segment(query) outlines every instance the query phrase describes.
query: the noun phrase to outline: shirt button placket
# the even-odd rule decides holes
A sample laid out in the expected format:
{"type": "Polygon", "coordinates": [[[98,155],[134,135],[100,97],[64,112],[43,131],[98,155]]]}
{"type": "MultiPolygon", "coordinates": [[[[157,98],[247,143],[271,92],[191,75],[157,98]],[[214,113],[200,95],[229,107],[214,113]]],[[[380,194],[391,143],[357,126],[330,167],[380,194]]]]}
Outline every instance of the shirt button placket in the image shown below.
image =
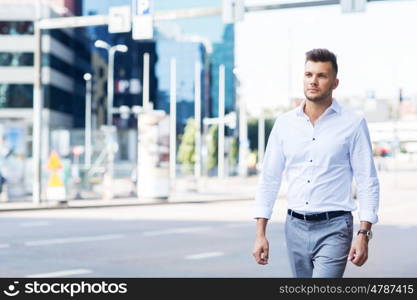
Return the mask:
{"type": "MultiPolygon", "coordinates": [[[[307,179],[306,183],[308,184],[307,189],[309,190],[308,197],[305,202],[305,205],[308,207],[309,203],[310,205],[311,197],[311,179],[308,179],[307,179]]],[[[311,166],[308,167],[309,171],[308,171],[310,178],[311,178],[311,174],[312,174],[311,170],[311,166]]],[[[308,208],[306,209],[308,210],[308,208]]]]}
{"type": "MultiPolygon", "coordinates": [[[[309,170],[308,174],[309,178],[308,177],[307,181],[309,192],[309,196],[305,203],[306,206],[309,206],[311,202],[311,197],[312,187],[313,187],[311,183],[313,176],[313,163],[312,165],[313,159],[310,159],[309,161],[309,165],[308,170],[309,170]]],[[[312,157],[312,153],[314,153],[316,137],[315,138],[316,134],[317,124],[316,125],[313,129],[312,146],[310,152],[311,157],[312,157]]]]}

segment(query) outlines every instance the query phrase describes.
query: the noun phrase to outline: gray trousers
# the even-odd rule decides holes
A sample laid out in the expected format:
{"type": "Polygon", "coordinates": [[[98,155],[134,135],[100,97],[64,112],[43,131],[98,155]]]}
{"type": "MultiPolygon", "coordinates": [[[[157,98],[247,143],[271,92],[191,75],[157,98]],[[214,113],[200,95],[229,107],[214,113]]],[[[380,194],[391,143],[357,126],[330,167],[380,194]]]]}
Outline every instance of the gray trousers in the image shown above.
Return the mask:
{"type": "Polygon", "coordinates": [[[345,270],[349,251],[351,246],[353,233],[353,215],[350,213],[330,219],[321,221],[306,221],[287,215],[285,226],[285,231],[286,241],[290,265],[294,277],[313,277],[338,278],[342,277],[345,270]]]}

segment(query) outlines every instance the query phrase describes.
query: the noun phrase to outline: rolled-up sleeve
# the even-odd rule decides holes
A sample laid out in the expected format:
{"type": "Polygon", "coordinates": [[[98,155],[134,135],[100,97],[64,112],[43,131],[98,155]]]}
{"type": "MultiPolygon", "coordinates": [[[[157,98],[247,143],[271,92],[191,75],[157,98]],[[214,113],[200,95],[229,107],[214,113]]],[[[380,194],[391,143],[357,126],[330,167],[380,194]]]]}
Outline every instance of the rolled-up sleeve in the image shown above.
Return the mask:
{"type": "Polygon", "coordinates": [[[378,218],[377,214],[379,205],[379,183],[373,157],[372,148],[367,124],[365,119],[362,119],[357,130],[351,145],[350,154],[350,158],[353,174],[357,187],[357,197],[359,204],[359,217],[360,221],[367,221],[371,223],[378,223],[378,218]]]}
{"type": "Polygon", "coordinates": [[[270,219],[272,214],[273,209],[280,187],[282,179],[282,175],[285,167],[285,159],[281,143],[279,138],[278,129],[279,125],[277,120],[275,122],[269,137],[262,165],[256,193],[254,211],[254,218],[261,218],[270,219]]]}

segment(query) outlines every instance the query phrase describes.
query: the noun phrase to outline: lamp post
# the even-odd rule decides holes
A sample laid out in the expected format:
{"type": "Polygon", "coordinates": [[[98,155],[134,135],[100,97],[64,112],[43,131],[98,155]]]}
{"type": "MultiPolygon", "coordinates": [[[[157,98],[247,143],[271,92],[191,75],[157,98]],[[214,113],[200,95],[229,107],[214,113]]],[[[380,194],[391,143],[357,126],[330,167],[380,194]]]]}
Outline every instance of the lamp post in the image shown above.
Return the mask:
{"type": "Polygon", "coordinates": [[[91,115],[92,85],[92,75],[89,73],[85,73],[83,77],[86,82],[86,92],[85,99],[86,97],[85,116],[85,158],[84,162],[85,168],[86,170],[90,168],[91,165],[92,139],[91,137],[92,135],[91,129],[92,131],[91,115]]]}
{"type": "Polygon", "coordinates": [[[219,67],[219,112],[218,135],[218,177],[223,179],[224,175],[224,166],[225,144],[225,67],[222,63],[219,67]]]}
{"type": "Polygon", "coordinates": [[[112,122],[114,91],[114,59],[116,51],[126,53],[128,49],[127,45],[119,44],[112,46],[110,46],[107,42],[100,40],[96,40],[94,44],[96,48],[102,48],[107,50],[108,54],[107,94],[107,128],[106,132],[107,136],[107,148],[108,152],[107,167],[106,175],[104,178],[104,198],[109,200],[113,198],[113,182],[114,160],[115,145],[113,137],[114,133],[114,129],[112,127],[112,122]]]}
{"type": "Polygon", "coordinates": [[[108,99],[107,104],[107,125],[112,127],[112,114],[114,94],[114,58],[116,52],[120,52],[124,53],[128,51],[128,47],[122,44],[118,44],[111,47],[107,42],[101,40],[97,40],[94,45],[98,48],[102,48],[107,50],[108,54],[108,59],[107,94],[108,99]]]}

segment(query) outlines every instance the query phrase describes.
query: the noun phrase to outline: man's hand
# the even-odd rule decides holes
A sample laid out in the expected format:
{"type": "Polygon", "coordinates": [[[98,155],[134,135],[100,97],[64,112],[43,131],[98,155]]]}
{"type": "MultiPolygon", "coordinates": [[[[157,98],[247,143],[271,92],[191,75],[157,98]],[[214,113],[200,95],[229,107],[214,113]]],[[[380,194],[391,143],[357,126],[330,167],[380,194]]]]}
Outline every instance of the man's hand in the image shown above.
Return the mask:
{"type": "Polygon", "coordinates": [[[255,259],[258,264],[264,265],[268,264],[269,248],[269,243],[265,236],[261,237],[256,238],[254,247],[253,251],[253,255],[255,259]]]}
{"type": "Polygon", "coordinates": [[[366,261],[368,258],[368,241],[367,237],[363,234],[359,234],[356,239],[352,246],[348,256],[348,260],[352,262],[354,264],[358,266],[362,266],[366,261]]]}

